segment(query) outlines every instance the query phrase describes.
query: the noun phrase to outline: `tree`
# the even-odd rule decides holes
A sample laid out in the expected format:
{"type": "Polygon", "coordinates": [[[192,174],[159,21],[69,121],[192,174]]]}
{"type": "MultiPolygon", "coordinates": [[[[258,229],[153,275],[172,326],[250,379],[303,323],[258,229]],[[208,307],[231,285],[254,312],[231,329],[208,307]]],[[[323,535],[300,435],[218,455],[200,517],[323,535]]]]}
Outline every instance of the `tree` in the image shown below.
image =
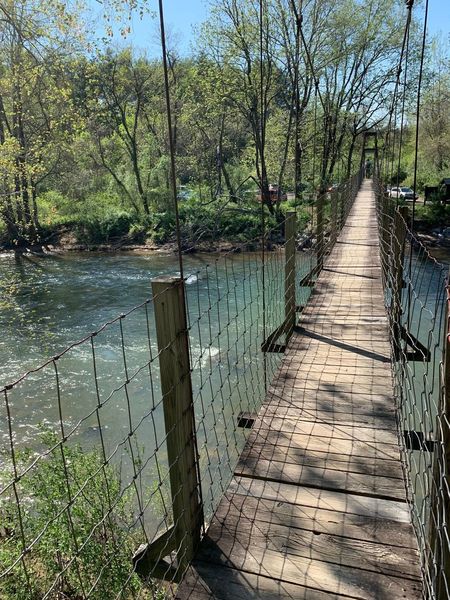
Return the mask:
{"type": "MultiPolygon", "coordinates": [[[[450,168],[450,84],[448,76],[450,65],[450,58],[438,43],[434,50],[428,83],[422,98],[422,106],[420,124],[420,165],[421,171],[428,171],[428,177],[436,177],[435,181],[447,176],[450,168]]],[[[427,179],[427,174],[423,173],[422,177],[427,179]]]]}
{"type": "Polygon", "coordinates": [[[75,17],[67,11],[63,3],[55,5],[49,0],[5,0],[0,5],[0,143],[1,197],[0,210],[7,227],[9,238],[17,245],[37,241],[39,237],[39,225],[36,200],[37,186],[55,169],[64,146],[68,145],[79,124],[64,77],[66,52],[75,49],[75,40],[70,33],[75,27],[75,17]]]}
{"type": "Polygon", "coordinates": [[[249,125],[254,143],[254,161],[256,176],[261,186],[262,201],[274,212],[269,193],[269,178],[265,153],[267,125],[279,88],[277,84],[279,74],[276,68],[271,41],[272,37],[269,25],[268,1],[264,0],[262,13],[263,21],[260,22],[260,3],[253,0],[242,1],[236,0],[222,0],[212,5],[211,18],[204,26],[202,40],[202,52],[223,69],[227,77],[228,91],[226,96],[229,103],[238,109],[249,125]]]}
{"type": "Polygon", "coordinates": [[[328,27],[332,26],[327,37],[328,41],[321,56],[322,64],[316,65],[316,71],[320,78],[323,102],[322,113],[324,136],[321,175],[322,183],[331,182],[338,158],[347,149],[347,176],[351,174],[355,146],[358,136],[367,129],[374,127],[385,120],[389,109],[389,102],[392,85],[395,80],[399,54],[403,33],[397,25],[401,20],[397,4],[394,0],[373,0],[363,5],[355,0],[347,0],[334,7],[328,18],[328,27]]]}
{"type": "Polygon", "coordinates": [[[250,131],[241,113],[228,97],[230,82],[233,74],[204,55],[200,55],[192,66],[187,77],[187,87],[182,116],[183,153],[181,159],[182,165],[189,165],[187,170],[195,181],[207,183],[210,191],[210,202],[220,197],[225,188],[230,199],[235,200],[239,195],[239,178],[243,175],[239,165],[243,160],[243,153],[249,141],[250,131]]]}

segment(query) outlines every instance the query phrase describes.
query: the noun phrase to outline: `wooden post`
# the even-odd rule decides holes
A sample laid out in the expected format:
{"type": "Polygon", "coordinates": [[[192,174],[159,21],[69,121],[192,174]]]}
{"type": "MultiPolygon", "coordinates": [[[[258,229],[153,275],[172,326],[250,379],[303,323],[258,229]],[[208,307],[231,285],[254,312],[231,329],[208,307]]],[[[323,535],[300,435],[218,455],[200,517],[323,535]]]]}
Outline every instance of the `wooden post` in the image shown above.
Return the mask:
{"type": "Polygon", "coordinates": [[[296,213],[292,211],[286,213],[285,232],[285,310],[286,344],[291,336],[296,323],[296,244],[297,224],[296,213]]]}
{"type": "Polygon", "coordinates": [[[340,189],[339,195],[340,197],[340,220],[339,227],[341,231],[344,226],[346,218],[346,210],[348,198],[348,182],[346,181],[340,189]]]}
{"type": "Polygon", "coordinates": [[[391,309],[392,329],[394,337],[394,356],[397,361],[400,357],[401,345],[401,327],[402,305],[403,272],[404,264],[406,234],[407,228],[406,224],[408,217],[408,208],[405,206],[397,209],[394,215],[393,228],[391,242],[392,274],[391,303],[391,309]]]}
{"type": "Polygon", "coordinates": [[[443,356],[440,375],[440,396],[436,427],[436,438],[430,500],[429,542],[428,571],[436,574],[435,589],[437,600],[448,600],[448,590],[450,586],[450,549],[449,545],[450,527],[450,498],[449,494],[450,466],[450,271],[447,281],[444,311],[444,325],[443,356]]]}
{"type": "Polygon", "coordinates": [[[381,254],[384,287],[388,287],[389,263],[389,257],[390,253],[389,244],[389,239],[391,226],[389,218],[390,199],[383,193],[381,200],[381,214],[380,218],[381,230],[380,234],[381,254]]]}
{"type": "Polygon", "coordinates": [[[321,187],[319,193],[317,200],[317,266],[317,270],[318,274],[322,269],[323,267],[324,251],[324,229],[325,195],[326,193],[323,187],[321,187]]]}
{"type": "Polygon", "coordinates": [[[332,238],[330,251],[334,246],[336,242],[338,235],[339,224],[338,221],[338,213],[339,191],[335,189],[331,194],[331,211],[332,217],[331,230],[331,234],[332,238]]]}
{"type": "Polygon", "coordinates": [[[174,533],[177,544],[178,572],[183,573],[192,559],[199,540],[203,518],[203,513],[200,501],[200,483],[198,479],[192,388],[191,380],[186,312],[183,280],[177,277],[157,277],[152,280],[152,288],[159,355],[160,372],[166,435],[174,525],[174,533]]]}

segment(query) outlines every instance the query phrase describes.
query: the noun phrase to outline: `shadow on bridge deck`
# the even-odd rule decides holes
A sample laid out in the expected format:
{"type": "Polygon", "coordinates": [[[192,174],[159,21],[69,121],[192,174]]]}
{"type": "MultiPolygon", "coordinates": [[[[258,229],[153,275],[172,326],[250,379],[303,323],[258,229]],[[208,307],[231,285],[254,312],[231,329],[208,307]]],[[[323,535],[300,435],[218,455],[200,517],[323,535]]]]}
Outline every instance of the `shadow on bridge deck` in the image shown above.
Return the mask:
{"type": "Polygon", "coordinates": [[[281,367],[274,380],[234,473],[234,477],[220,504],[194,562],[178,591],[177,598],[257,599],[292,598],[314,600],[329,598],[412,599],[421,597],[419,560],[405,496],[405,486],[399,451],[393,396],[387,323],[384,310],[374,197],[370,182],[365,181],[336,245],[328,259],[288,346],[281,367]]]}

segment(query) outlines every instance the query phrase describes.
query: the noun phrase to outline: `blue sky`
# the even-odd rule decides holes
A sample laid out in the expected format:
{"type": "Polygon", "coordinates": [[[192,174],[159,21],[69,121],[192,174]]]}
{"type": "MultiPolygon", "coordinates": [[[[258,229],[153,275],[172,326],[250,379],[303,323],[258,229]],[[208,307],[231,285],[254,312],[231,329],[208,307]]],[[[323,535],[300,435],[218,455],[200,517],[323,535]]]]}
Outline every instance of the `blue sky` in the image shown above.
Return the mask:
{"type": "MultiPolygon", "coordinates": [[[[191,45],[195,45],[195,26],[199,25],[207,17],[207,0],[164,0],[164,8],[166,25],[169,32],[173,34],[179,49],[183,55],[189,52],[191,45]]],[[[160,56],[160,49],[157,34],[156,20],[147,15],[142,20],[135,16],[132,21],[132,32],[126,41],[139,49],[143,49],[151,56],[160,56]]],[[[450,0],[429,0],[429,33],[434,34],[441,32],[449,44],[450,24],[450,0]]],[[[157,11],[157,0],[149,0],[150,10],[157,11]]],[[[98,6],[96,0],[90,0],[93,6],[98,6]]],[[[118,40],[121,36],[117,36],[117,43],[123,43],[118,40]]],[[[403,3],[404,0],[397,0],[403,3]]]]}
{"type": "MultiPolygon", "coordinates": [[[[208,13],[207,0],[164,0],[163,4],[164,8],[166,28],[169,38],[173,37],[180,52],[184,55],[188,53],[195,42],[194,28],[205,20],[208,13]]],[[[141,19],[137,14],[132,16],[131,29],[131,34],[123,41],[120,35],[115,33],[113,43],[121,45],[131,43],[135,48],[145,50],[150,56],[157,57],[161,55],[158,25],[157,0],[148,0],[148,6],[153,15],[147,14],[141,19]]],[[[95,16],[93,22],[98,23],[97,34],[104,35],[105,23],[102,16],[103,12],[97,0],[87,0],[95,16]]]]}
{"type": "Polygon", "coordinates": [[[450,33],[450,0],[429,0],[429,29],[431,33],[436,33],[441,32],[448,37],[450,33]]]}

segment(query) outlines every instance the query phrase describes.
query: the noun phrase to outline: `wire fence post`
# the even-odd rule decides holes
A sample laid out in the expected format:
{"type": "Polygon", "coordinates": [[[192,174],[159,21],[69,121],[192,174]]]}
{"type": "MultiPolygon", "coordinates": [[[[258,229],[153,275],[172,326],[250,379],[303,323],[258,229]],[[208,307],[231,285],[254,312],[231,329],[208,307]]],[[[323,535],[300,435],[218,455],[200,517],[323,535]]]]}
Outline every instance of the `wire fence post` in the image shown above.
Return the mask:
{"type": "Polygon", "coordinates": [[[175,536],[177,544],[178,572],[183,573],[191,561],[200,538],[203,516],[200,498],[200,483],[198,478],[195,436],[194,414],[184,288],[184,281],[178,277],[165,276],[152,279],[152,287],[159,357],[160,371],[171,491],[175,536]]]}
{"type": "Polygon", "coordinates": [[[339,230],[338,211],[338,206],[339,198],[337,189],[332,191],[331,196],[331,203],[332,219],[331,230],[332,234],[331,245],[331,249],[333,248],[337,240],[339,230]]]}
{"type": "Polygon", "coordinates": [[[317,239],[317,271],[319,272],[323,269],[324,249],[324,229],[325,195],[325,189],[323,185],[319,191],[319,195],[317,199],[317,227],[316,231],[317,239]]]}
{"type": "Polygon", "coordinates": [[[392,270],[392,292],[391,305],[392,323],[394,339],[394,356],[397,361],[399,359],[401,350],[401,328],[402,306],[403,272],[404,263],[406,234],[407,230],[406,221],[408,217],[408,208],[405,206],[398,207],[394,215],[393,228],[391,242],[392,270]]]}
{"type": "Polygon", "coordinates": [[[338,214],[339,222],[339,230],[340,232],[344,225],[344,204],[345,206],[344,197],[344,190],[342,187],[343,183],[340,183],[339,186],[337,194],[337,208],[339,215],[338,214]]]}
{"type": "Polygon", "coordinates": [[[339,231],[344,227],[345,219],[346,198],[347,194],[347,184],[345,183],[340,185],[338,192],[339,204],[339,231]]]}
{"type": "Polygon", "coordinates": [[[381,240],[380,240],[382,260],[382,267],[384,286],[389,287],[388,277],[389,279],[389,244],[390,230],[389,207],[390,200],[384,192],[381,197],[381,240]]]}
{"type": "Polygon", "coordinates": [[[437,417],[437,437],[435,445],[432,484],[430,499],[429,546],[429,561],[428,572],[435,575],[436,600],[448,600],[450,593],[450,536],[449,532],[450,498],[449,478],[450,472],[450,272],[448,273],[444,311],[444,330],[443,359],[441,365],[440,380],[440,398],[437,417]]]}
{"type": "Polygon", "coordinates": [[[291,336],[296,323],[296,245],[297,223],[296,213],[292,211],[286,213],[285,232],[285,308],[286,330],[286,344],[291,336]]]}

